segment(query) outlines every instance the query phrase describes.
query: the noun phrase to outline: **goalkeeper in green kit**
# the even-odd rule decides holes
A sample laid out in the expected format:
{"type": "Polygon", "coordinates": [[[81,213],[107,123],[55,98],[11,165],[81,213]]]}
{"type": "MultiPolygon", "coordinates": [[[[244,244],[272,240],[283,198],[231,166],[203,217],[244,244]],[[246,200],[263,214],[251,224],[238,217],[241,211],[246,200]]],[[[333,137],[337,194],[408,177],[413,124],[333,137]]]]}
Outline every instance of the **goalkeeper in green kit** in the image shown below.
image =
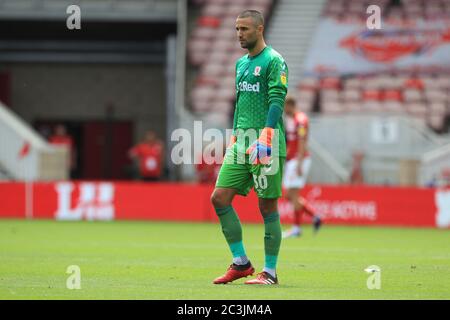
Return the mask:
{"type": "Polygon", "coordinates": [[[282,235],[277,203],[282,194],[282,172],[286,154],[286,143],[282,115],[287,88],[288,67],[281,55],[265,43],[263,36],[264,26],[263,16],[258,11],[248,10],[241,13],[236,20],[236,29],[241,47],[247,49],[248,53],[236,62],[236,102],[231,140],[227,149],[211,200],[221,224],[222,230],[233,257],[233,262],[224,275],[215,279],[214,284],[224,284],[253,274],[255,270],[247,256],[243,242],[241,222],[232,206],[232,200],[236,194],[246,196],[253,186],[258,196],[259,210],[264,220],[265,230],[264,242],[265,254],[265,263],[263,271],[257,274],[256,278],[246,281],[245,284],[254,284],[273,285],[278,283],[276,268],[282,235]]]}

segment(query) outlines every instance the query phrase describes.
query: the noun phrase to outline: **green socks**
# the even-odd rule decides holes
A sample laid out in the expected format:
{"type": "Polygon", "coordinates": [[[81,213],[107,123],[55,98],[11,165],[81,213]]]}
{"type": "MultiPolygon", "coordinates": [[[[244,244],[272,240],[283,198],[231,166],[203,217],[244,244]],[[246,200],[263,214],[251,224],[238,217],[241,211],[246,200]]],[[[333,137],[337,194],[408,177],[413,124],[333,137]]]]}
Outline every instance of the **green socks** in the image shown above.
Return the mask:
{"type": "Polygon", "coordinates": [[[265,247],[265,265],[264,269],[266,269],[271,271],[276,269],[277,260],[281,243],[282,234],[282,230],[280,222],[280,218],[278,212],[274,212],[264,217],[265,231],[264,243],[265,247]]]}
{"type": "MultiPolygon", "coordinates": [[[[215,208],[217,216],[219,217],[223,233],[232,253],[234,262],[238,264],[244,264],[248,262],[242,240],[242,229],[240,221],[232,206],[231,205],[223,208],[215,208]]],[[[264,271],[267,271],[275,277],[275,272],[280,246],[281,245],[282,231],[278,212],[274,212],[264,217],[265,233],[264,241],[265,251],[265,262],[264,271]]]]}
{"type": "Polygon", "coordinates": [[[223,233],[233,255],[234,261],[240,261],[237,259],[241,258],[243,265],[247,259],[245,251],[242,240],[242,229],[240,221],[236,213],[231,205],[223,208],[215,208],[218,217],[220,221],[223,233]]]}

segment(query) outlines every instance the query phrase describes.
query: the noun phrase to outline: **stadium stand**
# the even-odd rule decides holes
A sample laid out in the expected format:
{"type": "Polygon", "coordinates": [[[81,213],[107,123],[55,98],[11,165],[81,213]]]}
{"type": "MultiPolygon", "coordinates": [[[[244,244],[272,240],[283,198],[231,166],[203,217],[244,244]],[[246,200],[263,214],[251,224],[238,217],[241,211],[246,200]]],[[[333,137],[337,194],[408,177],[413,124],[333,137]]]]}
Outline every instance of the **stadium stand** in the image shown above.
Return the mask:
{"type": "Polygon", "coordinates": [[[188,54],[189,62],[199,70],[189,97],[193,112],[201,114],[209,112],[221,113],[226,119],[232,110],[234,97],[234,66],[237,59],[244,55],[243,51],[235,40],[235,21],[238,14],[245,10],[250,8],[261,11],[267,19],[270,15],[270,10],[273,4],[273,0],[251,0],[235,2],[226,0],[207,0],[203,1],[195,1],[195,5],[201,5],[201,12],[189,37],[188,46],[188,54]]]}
{"type": "Polygon", "coordinates": [[[321,100],[320,111],[324,114],[342,114],[350,112],[390,112],[407,114],[428,125],[437,132],[443,132],[447,130],[447,124],[450,113],[450,73],[421,73],[408,72],[389,74],[364,75],[353,77],[326,77],[321,79],[313,78],[304,78],[297,87],[297,96],[301,102],[303,110],[312,112],[316,98],[321,100]]]}
{"type": "MultiPolygon", "coordinates": [[[[205,0],[192,2],[201,7],[189,34],[188,49],[188,61],[195,68],[192,90],[187,91],[191,110],[199,117],[206,115],[226,119],[232,117],[234,94],[234,63],[243,53],[235,41],[234,28],[235,16],[241,11],[258,3],[259,7],[270,20],[265,32],[268,43],[284,54],[289,66],[290,94],[297,98],[301,109],[312,116],[312,128],[311,147],[316,167],[312,169],[311,182],[346,183],[350,176],[351,154],[356,150],[364,150],[365,156],[364,171],[367,183],[412,184],[426,185],[434,175],[443,177],[447,167],[445,163],[450,158],[445,146],[448,142],[447,133],[450,120],[450,71],[439,66],[406,68],[354,73],[341,73],[319,66],[315,75],[305,72],[305,61],[308,57],[315,31],[324,19],[333,19],[342,24],[358,24],[365,27],[368,15],[366,11],[369,5],[378,5],[381,9],[382,19],[394,25],[412,27],[414,19],[447,21],[450,4],[449,0],[423,1],[418,0],[408,1],[377,0],[299,1],[288,0],[272,1],[244,1],[239,4],[225,0],[205,0]],[[363,147],[370,145],[373,137],[365,136],[364,140],[343,144],[329,139],[327,127],[336,125],[336,136],[353,136],[365,127],[352,125],[350,119],[370,127],[379,117],[395,119],[401,134],[398,143],[403,145],[401,154],[378,145],[377,154],[363,147]],[[396,174],[409,166],[418,172],[414,179],[396,174]],[[415,133],[420,132],[428,138],[424,141],[415,133]],[[338,129],[343,122],[348,130],[338,129]],[[413,138],[405,143],[404,138],[409,135],[413,138]],[[441,140],[435,134],[443,134],[441,140]],[[385,151],[387,159],[380,155],[385,151]]],[[[326,59],[332,61],[334,57],[330,56],[326,59]]],[[[229,122],[223,121],[225,127],[229,122]]]]}

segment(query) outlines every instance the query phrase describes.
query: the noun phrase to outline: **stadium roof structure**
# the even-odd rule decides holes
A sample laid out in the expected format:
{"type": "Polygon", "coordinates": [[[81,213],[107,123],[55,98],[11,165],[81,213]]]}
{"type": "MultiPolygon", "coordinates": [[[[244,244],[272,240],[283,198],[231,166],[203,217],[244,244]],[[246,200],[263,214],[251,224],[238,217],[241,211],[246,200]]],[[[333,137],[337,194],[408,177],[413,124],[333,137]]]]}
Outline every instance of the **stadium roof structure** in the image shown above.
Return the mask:
{"type": "Polygon", "coordinates": [[[66,9],[71,5],[77,5],[81,8],[82,20],[109,21],[157,22],[175,22],[177,18],[177,0],[73,0],[5,0],[0,2],[0,20],[15,20],[19,19],[36,20],[65,20],[67,17],[66,9]]]}

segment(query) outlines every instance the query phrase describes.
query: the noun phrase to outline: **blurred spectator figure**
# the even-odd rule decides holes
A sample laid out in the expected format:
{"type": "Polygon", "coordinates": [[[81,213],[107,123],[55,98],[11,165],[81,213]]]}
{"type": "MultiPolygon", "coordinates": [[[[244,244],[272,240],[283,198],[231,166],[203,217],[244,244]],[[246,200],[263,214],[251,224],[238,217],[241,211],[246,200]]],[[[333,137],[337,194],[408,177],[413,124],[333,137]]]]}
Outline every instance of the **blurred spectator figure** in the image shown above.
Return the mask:
{"type": "Polygon", "coordinates": [[[438,185],[438,180],[436,176],[437,175],[433,175],[431,179],[432,180],[430,180],[426,183],[426,187],[433,188],[437,187],[438,185]]]}
{"type": "Polygon", "coordinates": [[[219,148],[214,148],[214,142],[204,147],[202,154],[199,157],[201,160],[199,164],[196,164],[197,181],[200,183],[211,184],[215,183],[219,172],[225,150],[224,148],[221,156],[216,158],[216,151],[219,148]]]}
{"type": "Polygon", "coordinates": [[[136,163],[138,169],[138,173],[139,179],[146,181],[157,181],[161,179],[163,166],[163,162],[164,148],[163,144],[157,137],[156,133],[150,129],[145,135],[145,137],[143,141],[133,147],[129,151],[129,157],[133,159],[136,163]]]}
{"type": "Polygon", "coordinates": [[[67,132],[66,127],[62,124],[57,124],[54,130],[54,134],[49,137],[49,143],[53,145],[60,146],[65,146],[68,150],[69,154],[69,158],[68,167],[71,172],[76,169],[76,149],[72,138],[67,132]]]}
{"type": "Polygon", "coordinates": [[[358,151],[353,154],[353,161],[350,179],[350,183],[354,185],[357,185],[365,183],[364,182],[363,172],[362,167],[362,162],[364,158],[364,154],[362,152],[358,151]]]}

